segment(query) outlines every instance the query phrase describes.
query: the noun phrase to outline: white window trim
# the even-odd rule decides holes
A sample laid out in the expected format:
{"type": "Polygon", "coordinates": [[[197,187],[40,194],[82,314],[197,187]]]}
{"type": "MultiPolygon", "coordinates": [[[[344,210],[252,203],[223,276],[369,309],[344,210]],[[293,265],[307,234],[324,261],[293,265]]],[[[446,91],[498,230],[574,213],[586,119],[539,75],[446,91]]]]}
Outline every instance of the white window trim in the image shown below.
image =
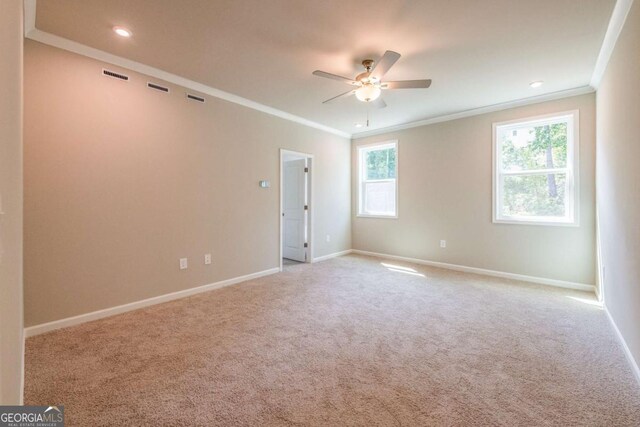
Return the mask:
{"type": "MultiPolygon", "coordinates": [[[[357,195],[358,199],[358,204],[357,217],[366,218],[398,219],[399,209],[398,201],[399,163],[399,147],[398,140],[389,140],[386,141],[357,146],[357,174],[358,191],[357,195]],[[394,147],[396,151],[395,191],[395,215],[372,214],[368,213],[362,213],[363,199],[364,195],[363,188],[363,179],[366,169],[363,165],[363,159],[362,152],[374,149],[388,148],[394,147]]],[[[392,179],[383,179],[378,181],[392,181],[392,179]]]]}
{"type": "Polygon", "coordinates": [[[579,147],[580,143],[579,130],[579,110],[567,111],[507,121],[493,123],[492,153],[493,185],[492,215],[493,223],[504,224],[578,227],[580,222],[579,147]],[[567,209],[570,213],[566,218],[504,216],[500,215],[502,199],[500,192],[500,177],[509,174],[501,171],[500,163],[501,159],[498,154],[497,128],[517,124],[534,124],[538,122],[545,122],[553,118],[571,117],[574,124],[568,131],[573,133],[573,138],[569,138],[567,149],[567,168],[537,170],[530,172],[516,172],[511,174],[542,174],[557,171],[567,171],[567,182],[573,185],[573,200],[568,201],[567,209]]]}

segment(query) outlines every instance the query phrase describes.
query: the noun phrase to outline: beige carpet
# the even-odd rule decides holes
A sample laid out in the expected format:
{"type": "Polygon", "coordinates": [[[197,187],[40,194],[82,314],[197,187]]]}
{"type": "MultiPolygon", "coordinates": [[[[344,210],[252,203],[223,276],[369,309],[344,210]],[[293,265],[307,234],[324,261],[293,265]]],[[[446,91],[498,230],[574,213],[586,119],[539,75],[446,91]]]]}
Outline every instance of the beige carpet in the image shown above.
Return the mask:
{"type": "Polygon", "coordinates": [[[527,426],[549,425],[640,426],[640,390],[602,309],[589,305],[592,295],[401,263],[357,256],[347,256],[315,264],[290,266],[282,273],[173,302],[31,338],[27,341],[25,404],[64,404],[68,426],[135,425],[360,425],[364,426],[463,425],[494,425],[527,426]]]}

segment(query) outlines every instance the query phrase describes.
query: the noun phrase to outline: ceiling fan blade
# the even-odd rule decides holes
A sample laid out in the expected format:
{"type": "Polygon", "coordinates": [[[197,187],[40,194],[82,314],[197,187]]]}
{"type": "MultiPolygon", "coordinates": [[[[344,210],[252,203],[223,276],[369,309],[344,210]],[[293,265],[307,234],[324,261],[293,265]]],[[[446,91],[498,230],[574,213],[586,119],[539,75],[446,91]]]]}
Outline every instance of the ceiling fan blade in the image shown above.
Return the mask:
{"type": "Polygon", "coordinates": [[[389,70],[401,56],[399,53],[392,51],[388,50],[376,64],[369,77],[374,77],[380,80],[389,70]]]}
{"type": "Polygon", "coordinates": [[[371,104],[375,107],[380,109],[383,108],[387,107],[387,105],[383,99],[379,97],[379,98],[375,99],[377,100],[371,101],[371,104]]]}
{"type": "Polygon", "coordinates": [[[333,74],[318,70],[317,70],[312,73],[312,74],[316,76],[322,77],[335,80],[344,82],[348,84],[354,85],[358,85],[358,82],[357,82],[352,79],[333,74]]]}
{"type": "Polygon", "coordinates": [[[325,104],[333,101],[337,99],[349,96],[355,93],[355,90],[351,90],[333,97],[329,99],[324,101],[323,104],[325,104]]]}
{"type": "Polygon", "coordinates": [[[398,81],[384,82],[381,86],[382,89],[400,89],[423,88],[429,88],[432,82],[431,79],[426,79],[424,80],[414,80],[398,81]]]}

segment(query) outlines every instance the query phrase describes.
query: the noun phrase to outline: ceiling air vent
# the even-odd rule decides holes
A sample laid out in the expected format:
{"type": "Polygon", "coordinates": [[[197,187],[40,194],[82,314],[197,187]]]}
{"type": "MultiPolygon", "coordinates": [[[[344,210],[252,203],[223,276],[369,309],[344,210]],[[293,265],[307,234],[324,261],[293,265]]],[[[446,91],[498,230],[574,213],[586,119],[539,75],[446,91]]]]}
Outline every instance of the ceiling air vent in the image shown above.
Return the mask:
{"type": "Polygon", "coordinates": [[[169,88],[165,87],[149,82],[148,81],[147,86],[152,89],[153,89],[167,93],[169,93],[169,88]]]}
{"type": "Polygon", "coordinates": [[[187,94],[187,98],[192,100],[204,103],[205,101],[206,100],[202,97],[188,93],[187,94]]]}
{"type": "Polygon", "coordinates": [[[105,69],[103,69],[102,72],[104,76],[106,76],[119,79],[124,81],[128,81],[129,79],[129,77],[123,74],[117,73],[116,72],[105,69]]]}

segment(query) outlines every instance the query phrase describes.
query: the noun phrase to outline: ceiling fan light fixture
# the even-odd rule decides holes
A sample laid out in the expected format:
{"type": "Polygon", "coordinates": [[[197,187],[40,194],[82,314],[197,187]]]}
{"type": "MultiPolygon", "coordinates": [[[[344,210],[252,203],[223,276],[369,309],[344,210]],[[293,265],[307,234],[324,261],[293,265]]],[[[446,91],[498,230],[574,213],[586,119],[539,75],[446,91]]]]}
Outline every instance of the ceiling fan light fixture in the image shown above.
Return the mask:
{"type": "Polygon", "coordinates": [[[430,87],[432,79],[393,81],[383,81],[386,74],[400,57],[398,53],[393,51],[387,50],[377,63],[370,59],[367,59],[361,62],[366,71],[359,74],[353,79],[318,70],[313,71],[312,74],[319,77],[340,81],[351,86],[353,89],[323,101],[323,105],[336,100],[355,95],[358,100],[362,102],[369,102],[374,108],[385,108],[387,105],[380,96],[382,90],[397,89],[426,89],[430,87]]]}
{"type": "Polygon", "coordinates": [[[365,84],[358,88],[355,92],[356,97],[361,101],[366,102],[370,102],[375,100],[379,97],[381,93],[381,89],[377,86],[372,84],[365,84]]]}

